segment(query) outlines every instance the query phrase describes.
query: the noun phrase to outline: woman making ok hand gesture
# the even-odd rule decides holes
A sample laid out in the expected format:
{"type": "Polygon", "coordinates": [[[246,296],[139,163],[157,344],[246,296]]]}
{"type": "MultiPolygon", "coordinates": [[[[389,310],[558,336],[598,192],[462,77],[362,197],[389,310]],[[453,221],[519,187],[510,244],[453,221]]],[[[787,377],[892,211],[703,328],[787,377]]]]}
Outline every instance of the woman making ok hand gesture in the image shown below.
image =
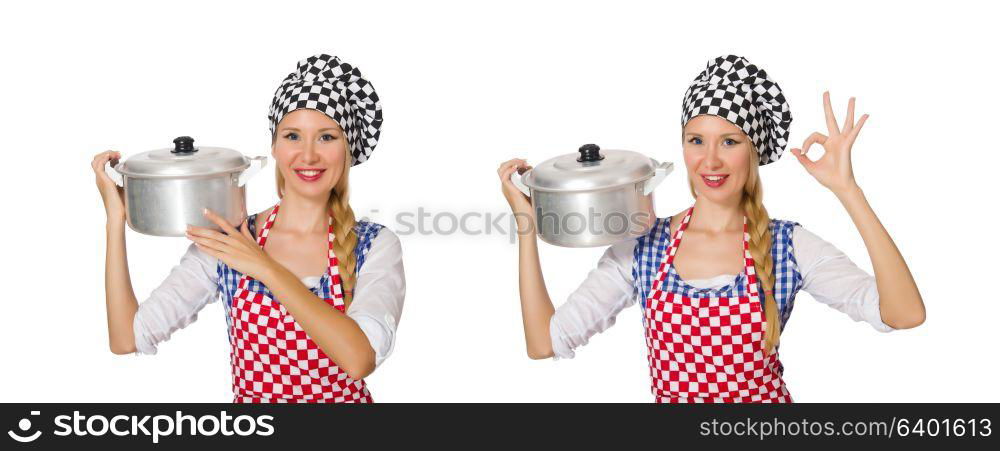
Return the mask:
{"type": "Polygon", "coordinates": [[[817,132],[810,134],[801,147],[790,149],[793,154],[812,177],[835,194],[851,217],[865,244],[874,270],[882,319],[896,328],[910,328],[921,324],[925,317],[925,309],[915,282],[900,252],[872,209],[854,177],[851,156],[853,146],[869,115],[865,114],[855,123],[855,97],[850,98],[843,126],[839,126],[833,112],[829,92],[824,92],[823,99],[828,135],[817,132]],[[814,161],[808,157],[809,148],[818,143],[823,146],[825,151],[822,157],[814,161]]]}
{"type": "Polygon", "coordinates": [[[533,358],[569,358],[593,336],[613,325],[618,311],[637,302],[642,306],[653,393],[657,402],[792,402],[778,357],[779,336],[791,313],[797,291],[804,290],[823,303],[881,331],[914,327],[924,322],[924,305],[904,261],[874,214],[853,177],[850,160],[851,147],[868,116],[854,123],[854,101],[849,102],[847,122],[841,129],[834,120],[828,94],[824,95],[829,135],[812,134],[794,154],[810,174],[837,195],[863,236],[876,273],[874,278],[853,264],[842,252],[793,221],[771,218],[763,204],[763,183],[758,168],[777,160],[787,145],[792,114],[781,90],[765,71],[741,57],[729,55],[713,59],[686,90],[682,110],[682,152],[695,205],[669,217],[658,218],[646,236],[610,246],[583,283],[558,310],[553,306],[542,275],[529,201],[511,184],[510,175],[530,168],[525,160],[515,159],[502,163],[498,171],[505,196],[519,223],[519,280],[520,296],[528,355],[533,358]],[[813,143],[825,145],[827,153],[815,162],[805,155],[813,143]]]}

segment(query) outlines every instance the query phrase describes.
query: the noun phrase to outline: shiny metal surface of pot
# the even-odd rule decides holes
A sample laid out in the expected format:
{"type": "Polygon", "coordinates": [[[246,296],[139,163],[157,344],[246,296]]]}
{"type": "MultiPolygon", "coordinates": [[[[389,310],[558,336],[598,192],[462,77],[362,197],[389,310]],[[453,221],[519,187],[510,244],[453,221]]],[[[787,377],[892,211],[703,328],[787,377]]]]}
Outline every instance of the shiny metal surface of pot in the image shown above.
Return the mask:
{"type": "Polygon", "coordinates": [[[636,152],[617,150],[601,151],[599,147],[591,144],[580,148],[579,154],[568,154],[548,160],[519,176],[515,173],[511,180],[526,194],[530,196],[535,216],[538,237],[549,244],[565,247],[591,247],[604,246],[639,237],[647,233],[654,223],[656,218],[653,206],[653,190],[673,170],[673,164],[668,162],[660,163],[636,152]]]}
{"type": "Polygon", "coordinates": [[[127,224],[136,232],[157,236],[184,236],[188,224],[221,230],[204,216],[202,210],[207,207],[236,227],[247,217],[245,186],[250,177],[266,165],[266,157],[247,158],[235,150],[205,147],[199,149],[193,148],[193,140],[187,137],[176,138],[174,149],[161,149],[135,155],[113,167],[108,164],[105,169],[109,176],[124,188],[127,224]]]}
{"type": "Polygon", "coordinates": [[[141,233],[158,236],[184,236],[188,224],[220,230],[220,228],[206,218],[201,212],[201,208],[209,208],[231,224],[238,227],[247,216],[245,204],[245,186],[238,186],[239,173],[235,172],[229,175],[195,178],[147,178],[125,177],[125,198],[127,223],[134,230],[141,233]]]}

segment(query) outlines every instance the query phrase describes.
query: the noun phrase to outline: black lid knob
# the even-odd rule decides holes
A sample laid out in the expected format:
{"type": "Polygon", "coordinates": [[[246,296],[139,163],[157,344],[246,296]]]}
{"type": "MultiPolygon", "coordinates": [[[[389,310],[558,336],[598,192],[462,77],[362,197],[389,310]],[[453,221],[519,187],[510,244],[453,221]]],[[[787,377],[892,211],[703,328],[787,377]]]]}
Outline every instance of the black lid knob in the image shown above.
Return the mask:
{"type": "Polygon", "coordinates": [[[580,156],[577,160],[579,162],[589,162],[598,161],[604,159],[604,156],[600,154],[600,147],[595,144],[585,144],[579,148],[580,156]]]}
{"type": "Polygon", "coordinates": [[[196,152],[199,150],[193,147],[194,139],[188,136],[182,136],[174,139],[173,141],[175,148],[170,152],[175,153],[191,153],[196,152]]]}

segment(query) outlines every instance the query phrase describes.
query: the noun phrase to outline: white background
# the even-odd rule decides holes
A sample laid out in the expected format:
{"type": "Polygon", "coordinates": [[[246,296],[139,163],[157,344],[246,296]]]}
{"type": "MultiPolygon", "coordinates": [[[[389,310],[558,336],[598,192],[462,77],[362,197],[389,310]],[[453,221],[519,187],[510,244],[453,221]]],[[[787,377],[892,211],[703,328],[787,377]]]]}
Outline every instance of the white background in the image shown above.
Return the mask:
{"type": "MultiPolygon", "coordinates": [[[[792,144],[823,128],[821,93],[829,87],[840,117],[849,95],[857,95],[859,112],[872,114],[854,149],[854,167],[861,187],[908,262],[927,305],[928,319],[919,329],[882,334],[799,293],[780,347],[787,385],[797,402],[998,401],[998,328],[996,206],[998,169],[996,15],[969,1],[895,7],[880,2],[786,3],[711,2],[711,7],[617,2],[498,2],[491,6],[468,3],[283,2],[268,6],[178,1],[154,5],[131,2],[8,5],[0,21],[2,53],[0,126],[4,136],[3,299],[0,315],[0,401],[194,401],[227,402],[232,400],[225,322],[220,302],[205,307],[197,321],[161,345],[157,356],[116,356],[108,350],[103,280],[105,217],[89,165],[93,154],[111,148],[130,154],[168,146],[175,135],[192,135],[200,144],[230,147],[255,156],[270,152],[266,114],[275,87],[301,58],[320,52],[335,54],[360,67],[384,99],[384,136],[370,161],[352,171],[355,212],[393,227],[393,213],[422,207],[432,212],[506,212],[494,170],[502,160],[521,155],[536,163],[591,141],[681,163],[679,121],[682,93],[711,57],[734,52],[765,68],[783,88],[793,110],[792,144]]],[[[402,235],[408,292],[395,352],[368,380],[376,401],[601,401],[651,401],[639,308],[626,309],[611,330],[594,338],[572,361],[531,361],[525,354],[516,286],[516,249],[504,234],[445,236],[402,235]]],[[[762,170],[768,209],[773,217],[795,220],[846,252],[861,267],[872,270],[863,242],[840,204],[788,155],[762,170]]],[[[127,231],[127,244],[134,286],[140,301],[165,277],[189,244],[186,239],[150,237],[127,231]]],[[[541,244],[542,263],[552,298],[560,304],[595,264],[603,249],[564,249],[541,244]]],[[[680,169],[657,190],[657,212],[664,217],[692,203],[680,169]]],[[[277,200],[270,170],[251,181],[247,208],[259,212],[277,200]]]]}

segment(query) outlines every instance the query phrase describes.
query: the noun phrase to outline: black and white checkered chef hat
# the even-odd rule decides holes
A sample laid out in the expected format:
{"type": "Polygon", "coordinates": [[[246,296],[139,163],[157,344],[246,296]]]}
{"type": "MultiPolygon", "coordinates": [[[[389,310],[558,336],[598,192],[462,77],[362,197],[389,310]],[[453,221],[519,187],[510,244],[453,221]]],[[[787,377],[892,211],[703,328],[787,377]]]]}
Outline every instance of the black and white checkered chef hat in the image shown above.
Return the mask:
{"type": "Polygon", "coordinates": [[[381,104],[372,84],[362,76],[358,69],[334,56],[318,54],[299,61],[296,69],[284,79],[276,91],[269,111],[270,131],[273,136],[280,121],[285,115],[297,109],[308,108],[320,111],[338,123],[344,131],[351,146],[352,165],[360,164],[369,158],[377,144],[383,119],[381,104]]]}
{"type": "Polygon", "coordinates": [[[742,57],[727,54],[708,62],[706,69],[699,74],[685,93],[683,104],[682,126],[694,117],[705,114],[720,116],[738,126],[751,139],[760,155],[760,166],[777,160],[786,147],[792,118],[787,102],[779,86],[761,69],[742,57]]]}

